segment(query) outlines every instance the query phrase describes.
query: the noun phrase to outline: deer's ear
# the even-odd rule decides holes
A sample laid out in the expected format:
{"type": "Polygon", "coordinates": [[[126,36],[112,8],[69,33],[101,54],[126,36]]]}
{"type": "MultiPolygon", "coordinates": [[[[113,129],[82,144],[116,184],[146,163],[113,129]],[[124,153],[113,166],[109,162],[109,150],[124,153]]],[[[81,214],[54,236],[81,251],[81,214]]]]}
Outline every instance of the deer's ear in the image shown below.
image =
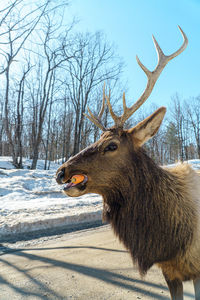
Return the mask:
{"type": "Polygon", "coordinates": [[[134,127],[128,130],[128,133],[132,134],[133,140],[134,140],[134,144],[138,146],[139,147],[141,146],[151,138],[155,135],[159,128],[161,124],[163,119],[166,112],[166,108],[165,107],[161,107],[158,109],[151,115],[139,123],[134,127]]]}

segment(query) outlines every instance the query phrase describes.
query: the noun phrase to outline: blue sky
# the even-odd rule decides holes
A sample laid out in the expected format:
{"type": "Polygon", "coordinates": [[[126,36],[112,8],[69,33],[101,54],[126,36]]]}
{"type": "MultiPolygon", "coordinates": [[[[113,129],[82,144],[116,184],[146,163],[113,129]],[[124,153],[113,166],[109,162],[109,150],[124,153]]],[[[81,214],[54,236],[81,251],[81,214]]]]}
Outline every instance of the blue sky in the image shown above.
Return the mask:
{"type": "Polygon", "coordinates": [[[136,101],[143,91],[146,85],[146,76],[137,64],[135,58],[137,54],[142,62],[151,70],[156,66],[157,60],[157,56],[152,39],[153,33],[165,54],[170,54],[178,49],[182,43],[182,37],[176,25],[180,25],[189,38],[189,44],[187,48],[181,55],[174,59],[168,64],[158,80],[153,92],[149,98],[148,103],[154,103],[159,106],[164,105],[169,107],[171,98],[177,92],[183,100],[200,95],[200,0],[139,0],[72,0],[67,13],[78,17],[80,21],[76,27],[82,31],[87,31],[94,32],[101,29],[106,35],[108,40],[115,44],[118,53],[125,61],[124,80],[128,82],[128,91],[126,97],[129,103],[136,101]]]}

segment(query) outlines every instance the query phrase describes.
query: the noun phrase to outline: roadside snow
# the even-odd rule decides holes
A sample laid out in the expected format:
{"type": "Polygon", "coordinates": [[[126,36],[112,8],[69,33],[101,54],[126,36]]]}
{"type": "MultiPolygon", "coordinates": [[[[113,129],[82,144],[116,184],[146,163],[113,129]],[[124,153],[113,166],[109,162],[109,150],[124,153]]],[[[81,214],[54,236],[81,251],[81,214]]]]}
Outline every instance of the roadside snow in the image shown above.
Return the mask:
{"type": "MultiPolygon", "coordinates": [[[[48,171],[42,170],[45,162],[39,161],[39,169],[33,170],[25,169],[21,170],[13,169],[10,158],[6,157],[0,157],[0,236],[11,235],[39,230],[49,229],[55,227],[77,224],[92,221],[97,221],[101,219],[102,201],[100,196],[93,194],[89,194],[82,197],[73,198],[67,197],[63,194],[61,189],[56,182],[54,177],[58,165],[52,163],[52,169],[48,171]]],[[[26,161],[25,166],[29,165],[30,161],[26,161]]]]}
{"type": "MultiPolygon", "coordinates": [[[[7,235],[12,235],[48,229],[70,225],[71,226],[92,221],[97,221],[101,220],[102,206],[102,198],[98,195],[90,194],[75,198],[66,197],[62,192],[54,177],[59,164],[52,163],[50,171],[44,171],[44,161],[39,161],[36,170],[30,170],[31,161],[27,159],[24,161],[25,169],[21,170],[14,169],[11,162],[11,158],[7,157],[0,157],[0,238],[7,235]]],[[[200,169],[200,160],[192,160],[188,162],[192,165],[194,169],[200,169]]]]}

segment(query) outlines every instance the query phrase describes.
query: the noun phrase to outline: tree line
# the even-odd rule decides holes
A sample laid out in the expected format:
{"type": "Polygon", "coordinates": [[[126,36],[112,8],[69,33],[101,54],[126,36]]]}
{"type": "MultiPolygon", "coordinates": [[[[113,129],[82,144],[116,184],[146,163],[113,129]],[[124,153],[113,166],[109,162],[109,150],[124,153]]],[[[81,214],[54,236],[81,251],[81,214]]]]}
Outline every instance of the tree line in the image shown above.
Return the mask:
{"type": "Polygon", "coordinates": [[[177,93],[171,97],[170,107],[161,127],[158,133],[152,140],[148,142],[147,146],[147,150],[154,159],[158,162],[162,164],[168,164],[173,163],[179,161],[185,161],[193,159],[200,159],[200,96],[194,97],[184,100],[177,93]]]}
{"type": "MultiPolygon", "coordinates": [[[[43,0],[31,2],[27,0],[5,1],[4,8],[0,10],[0,109],[0,156],[11,156],[15,167],[23,168],[23,156],[32,159],[31,169],[36,168],[38,159],[45,159],[45,169],[49,169],[51,161],[65,160],[99,138],[101,132],[83,116],[88,106],[96,113],[100,110],[103,86],[106,81],[106,93],[110,92],[113,106],[115,110],[120,112],[121,96],[124,89],[122,81],[123,61],[117,54],[113,45],[107,41],[105,36],[102,32],[84,33],[76,31],[76,20],[67,25],[63,22],[65,9],[69,6],[67,1],[43,0]]],[[[163,164],[200,157],[200,96],[183,102],[176,94],[172,100],[171,110],[160,131],[146,146],[148,153],[158,162],[163,164]]],[[[150,108],[143,113],[137,113],[133,120],[129,120],[129,127],[152,112],[150,108]]],[[[103,118],[105,128],[113,124],[106,108],[103,118]]]]}

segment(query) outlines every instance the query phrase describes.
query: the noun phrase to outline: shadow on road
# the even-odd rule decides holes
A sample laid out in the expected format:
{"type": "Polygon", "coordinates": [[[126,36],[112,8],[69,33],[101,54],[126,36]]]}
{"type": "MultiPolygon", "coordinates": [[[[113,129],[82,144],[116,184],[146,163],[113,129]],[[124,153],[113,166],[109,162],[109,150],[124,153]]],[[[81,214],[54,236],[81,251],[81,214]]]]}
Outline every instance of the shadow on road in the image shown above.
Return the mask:
{"type": "MultiPolygon", "coordinates": [[[[9,285],[10,288],[16,291],[16,294],[21,295],[29,295],[36,296],[44,300],[44,292],[51,295],[51,300],[54,297],[53,299],[64,299],[64,298],[38,279],[30,275],[30,270],[24,269],[9,262],[9,255],[11,251],[16,257],[16,263],[17,261],[17,257],[22,257],[30,261],[39,261],[44,263],[50,266],[61,268],[67,271],[69,270],[80,274],[84,276],[94,278],[100,281],[111,284],[115,286],[145,295],[153,299],[165,300],[170,299],[164,295],[160,295],[160,290],[167,290],[166,286],[147,281],[131,278],[116,272],[111,271],[99,268],[95,268],[82,264],[77,264],[46,257],[38,254],[28,253],[31,252],[36,251],[36,252],[40,251],[66,249],[66,258],[68,249],[87,248],[93,250],[120,252],[125,252],[127,251],[113,249],[89,246],[90,247],[85,246],[81,247],[74,247],[65,247],[26,249],[19,249],[15,250],[11,249],[5,249],[6,255],[1,253],[0,263],[13,269],[16,270],[16,274],[22,272],[26,276],[29,281],[31,281],[31,285],[36,287],[37,292],[32,292],[27,288],[20,288],[16,286],[13,282],[11,283],[5,280],[0,267],[0,285],[9,285]],[[144,286],[148,288],[151,287],[158,289],[158,292],[149,291],[143,288],[144,286]]],[[[188,293],[184,293],[189,297],[193,299],[193,295],[188,293]]],[[[43,265],[41,268],[41,274],[44,267],[43,265]]]]}

